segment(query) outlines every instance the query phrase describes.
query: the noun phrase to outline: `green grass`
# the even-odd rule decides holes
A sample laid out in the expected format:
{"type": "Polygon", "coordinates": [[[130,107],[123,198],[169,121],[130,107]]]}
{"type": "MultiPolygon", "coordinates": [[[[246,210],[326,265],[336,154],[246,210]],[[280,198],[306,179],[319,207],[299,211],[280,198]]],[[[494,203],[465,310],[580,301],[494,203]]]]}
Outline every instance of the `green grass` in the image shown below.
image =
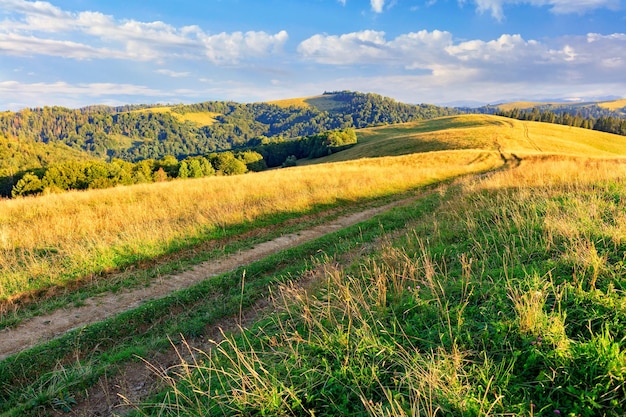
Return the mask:
{"type": "Polygon", "coordinates": [[[620,161],[547,160],[539,158],[523,161],[519,169],[449,189],[429,212],[410,207],[398,211],[407,213],[417,209],[414,222],[399,236],[391,236],[372,253],[340,265],[331,258],[318,264],[315,285],[284,284],[274,297],[275,313],[239,335],[232,336],[207,353],[195,352],[195,357],[170,370],[163,380],[171,387],[137,415],[215,415],[488,416],[495,415],[544,416],[622,416],[626,414],[626,169],[620,161]]]}

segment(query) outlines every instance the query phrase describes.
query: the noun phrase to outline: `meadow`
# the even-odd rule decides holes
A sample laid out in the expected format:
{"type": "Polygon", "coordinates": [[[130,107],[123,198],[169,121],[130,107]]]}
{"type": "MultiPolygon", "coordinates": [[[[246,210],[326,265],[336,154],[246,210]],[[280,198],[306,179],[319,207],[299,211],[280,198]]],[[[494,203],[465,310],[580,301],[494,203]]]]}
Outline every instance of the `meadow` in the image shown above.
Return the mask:
{"type": "Polygon", "coordinates": [[[0,201],[0,300],[9,310],[13,300],[55,286],[69,285],[74,281],[124,267],[136,262],[157,257],[211,238],[218,230],[246,223],[249,227],[269,216],[281,214],[297,216],[320,207],[338,206],[391,195],[467,173],[488,170],[502,163],[496,154],[480,151],[456,151],[425,156],[420,154],[314,166],[230,177],[216,177],[156,184],[131,186],[88,192],[76,192],[0,201]]]}
{"type": "Polygon", "coordinates": [[[146,397],[136,398],[120,393],[127,406],[113,409],[113,414],[143,416],[255,415],[276,416],[503,416],[620,416],[626,414],[626,147],[623,137],[580,129],[486,116],[462,116],[360,130],[358,145],[316,161],[301,161],[297,167],[232,177],[217,177],[0,201],[2,296],[7,313],[25,295],[68,285],[87,276],[94,281],[107,281],[109,271],[122,270],[134,275],[152,267],[150,261],[196,247],[228,234],[240,250],[249,231],[283,225],[276,233],[295,230],[292,222],[313,213],[327,213],[323,219],[412,195],[421,197],[364,222],[261,260],[97,323],[81,328],[0,361],[0,416],[61,414],[95,415],[85,404],[107,381],[146,361],[159,381],[146,397]],[[242,316],[265,298],[271,300],[268,308],[243,323],[242,316]],[[228,317],[238,323],[222,336],[216,330],[228,317]],[[172,367],[162,362],[166,351],[175,362],[172,367]]]}
{"type": "Polygon", "coordinates": [[[481,179],[470,179],[448,190],[435,210],[409,223],[403,233],[380,241],[374,253],[343,265],[330,258],[317,264],[314,283],[304,287],[295,280],[282,286],[273,296],[275,314],[205,351],[190,350],[188,358],[161,375],[170,388],[135,415],[204,415],[501,416],[620,416],[626,414],[626,204],[626,163],[618,161],[550,157],[525,159],[518,168],[481,179]]]}

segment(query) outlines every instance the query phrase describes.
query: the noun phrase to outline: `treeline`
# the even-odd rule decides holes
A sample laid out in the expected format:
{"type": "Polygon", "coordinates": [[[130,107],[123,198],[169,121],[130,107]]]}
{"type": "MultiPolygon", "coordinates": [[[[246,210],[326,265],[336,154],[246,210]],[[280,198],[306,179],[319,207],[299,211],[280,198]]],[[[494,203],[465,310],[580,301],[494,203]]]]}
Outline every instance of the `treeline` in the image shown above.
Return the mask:
{"type": "Polygon", "coordinates": [[[0,136],[25,141],[48,143],[62,143],[72,148],[109,161],[117,159],[134,163],[146,159],[160,159],[167,155],[173,155],[180,159],[190,156],[248,147],[252,143],[264,138],[276,138],[289,139],[317,134],[329,130],[361,127],[429,118],[459,113],[455,110],[429,105],[409,105],[378,95],[344,91],[325,93],[338,104],[330,110],[321,110],[315,107],[283,107],[265,103],[244,104],[214,101],[189,105],[179,105],[171,107],[171,112],[137,111],[151,106],[130,106],[114,108],[103,106],[92,106],[74,110],[61,107],[47,107],[0,113],[0,136]],[[203,127],[175,116],[191,112],[209,112],[219,114],[213,124],[203,127]]]}
{"type": "Polygon", "coordinates": [[[346,129],[321,133],[288,141],[277,140],[259,145],[255,150],[227,151],[187,157],[181,160],[170,155],[158,160],[148,159],[137,162],[131,162],[115,159],[109,162],[98,160],[74,160],[52,164],[44,168],[29,170],[1,181],[3,188],[0,192],[6,197],[15,197],[39,194],[46,192],[59,192],[71,190],[101,189],[122,185],[167,181],[173,179],[197,178],[215,175],[234,175],[243,174],[249,171],[261,171],[270,167],[295,165],[296,159],[320,157],[343,149],[356,143],[357,137],[353,129],[346,129]]]}
{"type": "Polygon", "coordinates": [[[596,118],[590,117],[584,117],[580,114],[573,115],[567,112],[557,113],[550,111],[534,108],[530,110],[513,109],[508,111],[499,111],[494,114],[520,120],[536,121],[559,124],[568,126],[584,128],[626,136],[626,119],[613,116],[601,116],[596,118]]]}
{"type": "Polygon", "coordinates": [[[47,167],[26,172],[16,183],[11,190],[12,197],[40,194],[44,192],[59,192],[71,190],[99,189],[113,187],[119,185],[159,182],[177,178],[194,178],[210,176],[218,174],[227,175],[242,174],[257,167],[262,158],[258,153],[248,151],[235,153],[229,151],[221,153],[215,153],[204,156],[188,157],[181,161],[172,156],[167,156],[159,160],[148,159],[135,163],[119,160],[114,160],[110,162],[100,161],[70,161],[51,165],[47,167]]]}

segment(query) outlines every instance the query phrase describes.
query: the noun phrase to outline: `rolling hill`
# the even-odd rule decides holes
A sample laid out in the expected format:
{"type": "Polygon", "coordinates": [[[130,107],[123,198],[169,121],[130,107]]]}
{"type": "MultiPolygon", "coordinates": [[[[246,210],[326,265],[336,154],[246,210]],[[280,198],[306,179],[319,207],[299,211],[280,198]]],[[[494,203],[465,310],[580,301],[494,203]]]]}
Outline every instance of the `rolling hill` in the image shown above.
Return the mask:
{"type": "Polygon", "coordinates": [[[548,154],[590,157],[626,157],[626,137],[592,130],[546,123],[521,121],[493,115],[460,115],[401,124],[360,129],[358,133],[358,143],[349,149],[308,163],[324,163],[383,156],[394,156],[415,153],[452,150],[481,150],[514,154],[520,157],[529,155],[548,154]]]}

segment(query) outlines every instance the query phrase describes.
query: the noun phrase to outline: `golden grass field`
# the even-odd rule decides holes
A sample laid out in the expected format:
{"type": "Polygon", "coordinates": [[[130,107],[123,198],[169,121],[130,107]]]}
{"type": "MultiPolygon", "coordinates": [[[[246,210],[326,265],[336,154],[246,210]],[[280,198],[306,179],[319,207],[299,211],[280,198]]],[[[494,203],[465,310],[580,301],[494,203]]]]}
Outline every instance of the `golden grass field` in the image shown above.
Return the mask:
{"type": "Polygon", "coordinates": [[[43,287],[57,285],[116,266],[120,256],[146,258],[162,255],[171,242],[193,238],[212,229],[254,220],[270,214],[289,212],[305,212],[317,205],[379,197],[401,192],[460,175],[493,169],[503,164],[502,158],[559,155],[607,158],[626,158],[626,137],[588,130],[535,122],[524,122],[495,116],[465,115],[365,129],[358,131],[359,143],[351,148],[318,160],[304,161],[298,167],[231,177],[215,177],[83,192],[74,192],[0,201],[0,301],[43,287]]]}
{"type": "Polygon", "coordinates": [[[626,108],[626,97],[625,99],[621,99],[612,101],[602,102],[598,103],[599,106],[611,110],[617,110],[621,109],[626,108]]]}
{"type": "Polygon", "coordinates": [[[504,111],[509,111],[514,109],[527,110],[539,106],[552,105],[556,107],[569,104],[578,104],[582,105],[589,104],[596,104],[599,106],[613,111],[621,109],[626,107],[626,99],[617,99],[619,100],[606,101],[594,103],[593,102],[587,103],[579,103],[571,102],[573,103],[553,102],[541,102],[521,101],[498,104],[497,107],[504,111]]]}
{"type": "Polygon", "coordinates": [[[455,149],[481,149],[493,151],[500,151],[508,155],[513,153],[519,156],[542,154],[552,154],[591,157],[626,157],[626,137],[591,130],[538,122],[521,121],[503,117],[487,115],[461,115],[380,127],[362,129],[358,131],[358,144],[351,148],[324,158],[324,162],[335,162],[379,155],[395,155],[455,149]]]}
{"type": "Polygon", "coordinates": [[[478,150],[456,151],[451,151],[361,160],[301,167],[230,177],[214,177],[82,192],[76,192],[0,201],[0,300],[5,300],[29,291],[59,284],[115,266],[117,257],[132,255],[143,257],[159,256],[165,252],[169,243],[194,237],[214,228],[251,221],[268,214],[284,212],[305,212],[317,205],[379,197],[402,192],[459,175],[493,169],[503,163],[496,153],[478,150]]]}
{"type": "Polygon", "coordinates": [[[220,115],[220,113],[208,112],[191,112],[183,114],[176,113],[171,111],[171,107],[167,106],[161,107],[154,107],[145,109],[137,110],[133,112],[147,113],[166,113],[170,114],[176,118],[180,122],[184,122],[188,121],[200,127],[203,126],[209,126],[215,123],[216,117],[220,115]]]}
{"type": "Polygon", "coordinates": [[[321,111],[327,111],[341,107],[342,103],[334,100],[334,95],[330,94],[324,95],[296,98],[279,100],[268,102],[268,104],[273,104],[283,108],[292,107],[306,108],[307,107],[314,107],[321,111]]]}

